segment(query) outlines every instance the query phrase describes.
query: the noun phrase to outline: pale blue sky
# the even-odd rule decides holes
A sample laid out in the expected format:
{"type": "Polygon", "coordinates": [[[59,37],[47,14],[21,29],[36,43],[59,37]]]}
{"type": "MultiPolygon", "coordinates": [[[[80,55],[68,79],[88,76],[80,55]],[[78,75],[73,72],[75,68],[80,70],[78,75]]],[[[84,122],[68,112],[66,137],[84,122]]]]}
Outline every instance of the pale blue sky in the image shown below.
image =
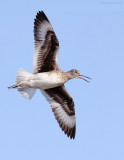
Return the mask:
{"type": "Polygon", "coordinates": [[[1,56],[0,71],[1,75],[0,82],[0,95],[1,99],[0,104],[0,160],[47,160],[51,159],[58,160],[76,160],[124,160],[124,2],[121,0],[79,0],[38,0],[32,1],[28,0],[14,1],[16,0],[7,1],[5,0],[0,2],[0,48],[1,56]],[[38,90],[36,94],[30,101],[23,98],[17,90],[8,90],[7,87],[15,83],[16,75],[18,69],[23,68],[31,72],[33,71],[33,53],[34,49],[33,22],[38,10],[43,10],[48,17],[55,31],[60,43],[59,63],[62,70],[67,71],[73,68],[79,69],[81,73],[92,78],[90,85],[82,80],[75,79],[66,83],[66,87],[73,98],[75,103],[77,128],[75,140],[71,140],[64,135],[56,121],[48,103],[38,90]]]}

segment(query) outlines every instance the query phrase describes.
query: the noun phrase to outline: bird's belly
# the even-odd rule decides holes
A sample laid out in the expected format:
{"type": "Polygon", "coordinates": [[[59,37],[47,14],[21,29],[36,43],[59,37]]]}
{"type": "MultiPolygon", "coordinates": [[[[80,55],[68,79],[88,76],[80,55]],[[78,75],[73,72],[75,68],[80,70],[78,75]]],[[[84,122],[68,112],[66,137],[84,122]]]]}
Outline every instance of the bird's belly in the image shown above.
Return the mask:
{"type": "Polygon", "coordinates": [[[33,88],[46,89],[52,88],[62,85],[63,83],[54,82],[48,81],[35,80],[33,88]]]}
{"type": "Polygon", "coordinates": [[[38,75],[37,75],[35,79],[33,84],[33,88],[46,89],[53,88],[59,86],[63,84],[63,81],[60,80],[59,77],[53,76],[55,75],[49,76],[45,74],[40,74],[38,75]]]}

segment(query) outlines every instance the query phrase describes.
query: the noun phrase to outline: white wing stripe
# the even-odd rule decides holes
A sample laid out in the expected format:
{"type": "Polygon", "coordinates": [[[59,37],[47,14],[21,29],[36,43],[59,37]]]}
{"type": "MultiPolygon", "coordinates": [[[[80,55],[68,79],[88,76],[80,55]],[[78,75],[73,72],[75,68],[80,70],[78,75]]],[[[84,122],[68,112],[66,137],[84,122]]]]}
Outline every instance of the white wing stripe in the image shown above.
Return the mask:
{"type": "Polygon", "coordinates": [[[53,31],[53,29],[51,25],[46,21],[45,21],[40,25],[39,26],[37,30],[39,33],[37,36],[39,38],[35,40],[43,40],[44,41],[45,40],[45,36],[46,36],[48,30],[53,31]]]}
{"type": "Polygon", "coordinates": [[[37,68],[37,61],[39,53],[40,50],[43,45],[45,40],[45,36],[46,36],[48,30],[53,31],[53,29],[51,25],[49,25],[51,24],[46,21],[45,21],[41,23],[37,29],[38,34],[37,35],[36,39],[35,40],[35,46],[34,57],[33,64],[34,68],[34,72],[36,72],[37,68]]]}
{"type": "Polygon", "coordinates": [[[52,109],[55,109],[54,114],[55,112],[56,116],[58,116],[59,119],[62,120],[63,123],[70,128],[73,128],[74,127],[76,122],[75,117],[75,115],[71,116],[68,115],[63,109],[61,105],[62,104],[60,104],[57,102],[52,99],[54,98],[52,98],[46,94],[42,89],[41,91],[46,98],[50,104],[52,109]]]}
{"type": "Polygon", "coordinates": [[[59,44],[58,40],[50,23],[48,19],[44,13],[45,12],[38,12],[35,19],[34,24],[34,35],[35,45],[34,58],[33,63],[34,69],[34,73],[44,72],[52,70],[57,68],[58,70],[58,52],[59,44]],[[50,64],[48,67],[48,63],[50,64]]]}

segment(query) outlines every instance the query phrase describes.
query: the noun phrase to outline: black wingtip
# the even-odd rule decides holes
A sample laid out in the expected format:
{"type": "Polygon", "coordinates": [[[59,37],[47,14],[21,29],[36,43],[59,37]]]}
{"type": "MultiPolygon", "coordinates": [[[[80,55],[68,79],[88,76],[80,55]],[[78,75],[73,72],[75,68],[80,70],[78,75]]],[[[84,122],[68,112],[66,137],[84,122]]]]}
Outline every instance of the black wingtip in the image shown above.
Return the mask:
{"type": "Polygon", "coordinates": [[[39,20],[40,21],[44,21],[45,20],[49,22],[49,21],[47,17],[43,11],[38,11],[36,17],[34,21],[34,23],[39,20]]]}

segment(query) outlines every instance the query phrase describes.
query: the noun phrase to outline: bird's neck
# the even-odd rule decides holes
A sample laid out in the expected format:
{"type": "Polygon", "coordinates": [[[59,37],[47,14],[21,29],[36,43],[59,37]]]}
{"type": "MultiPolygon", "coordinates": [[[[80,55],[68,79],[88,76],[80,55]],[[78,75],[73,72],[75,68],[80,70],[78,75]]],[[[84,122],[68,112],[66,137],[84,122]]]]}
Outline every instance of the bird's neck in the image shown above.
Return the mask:
{"type": "Polygon", "coordinates": [[[74,78],[70,71],[66,72],[66,74],[69,81],[71,79],[74,78]]]}

